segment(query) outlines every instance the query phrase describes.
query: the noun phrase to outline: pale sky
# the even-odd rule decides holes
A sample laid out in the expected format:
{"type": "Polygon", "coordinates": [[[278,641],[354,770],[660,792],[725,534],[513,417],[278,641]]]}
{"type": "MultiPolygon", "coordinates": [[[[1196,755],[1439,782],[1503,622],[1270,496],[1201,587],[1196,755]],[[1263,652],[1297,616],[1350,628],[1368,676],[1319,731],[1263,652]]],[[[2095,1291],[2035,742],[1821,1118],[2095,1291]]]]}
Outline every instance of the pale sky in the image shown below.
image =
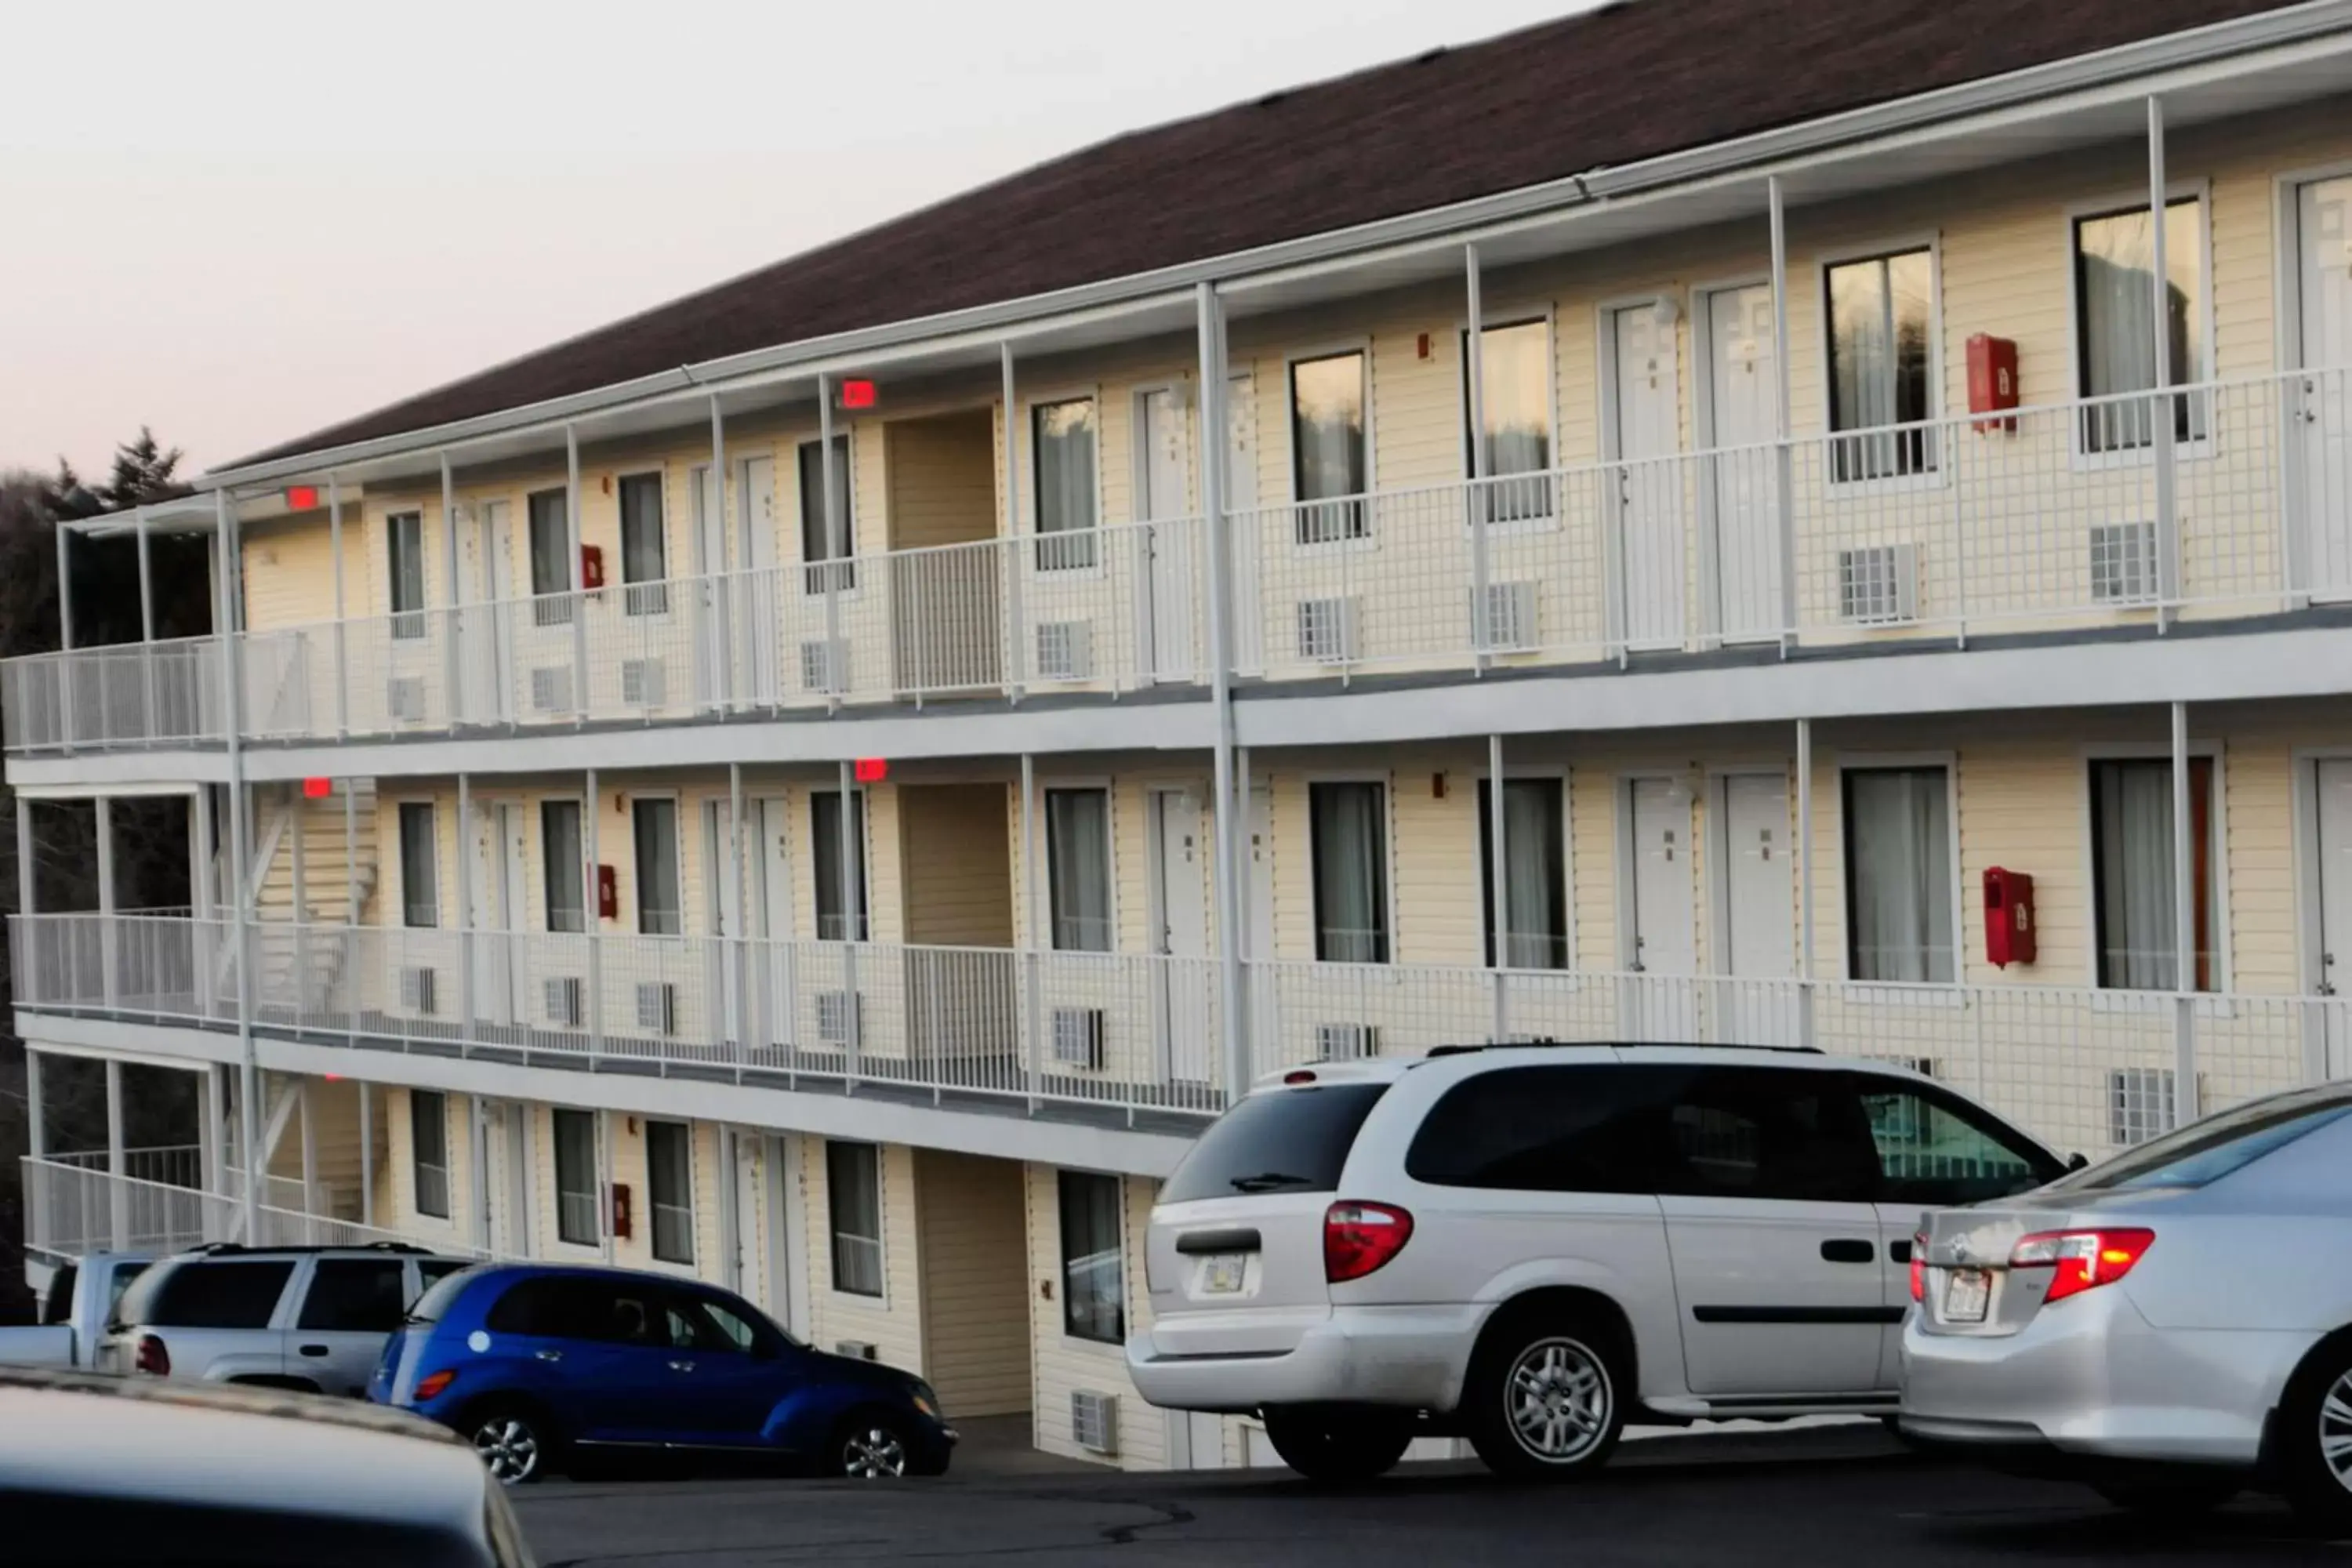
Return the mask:
{"type": "Polygon", "coordinates": [[[191,474],[787,255],[1107,135],[1588,6],[1584,0],[1194,0],[1172,5],[1048,5],[1040,0],[905,0],[822,5],[756,0],[406,0],[391,6],[344,0],[16,0],[0,6],[0,466],[49,467],[61,453],[89,472],[143,422],[188,451],[191,474]]]}

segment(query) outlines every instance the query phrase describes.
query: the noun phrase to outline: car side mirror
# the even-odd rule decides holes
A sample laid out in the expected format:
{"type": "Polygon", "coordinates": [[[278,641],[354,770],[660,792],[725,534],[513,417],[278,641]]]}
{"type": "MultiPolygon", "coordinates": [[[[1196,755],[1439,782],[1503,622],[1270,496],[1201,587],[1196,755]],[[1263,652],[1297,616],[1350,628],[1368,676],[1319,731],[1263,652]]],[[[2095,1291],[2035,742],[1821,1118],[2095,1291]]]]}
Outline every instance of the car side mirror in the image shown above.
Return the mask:
{"type": "Polygon", "coordinates": [[[2077,1152],[2071,1154],[2067,1162],[2066,1168],[2069,1173],[2080,1171],[2088,1167],[2089,1162],[2084,1153],[2077,1152]]]}

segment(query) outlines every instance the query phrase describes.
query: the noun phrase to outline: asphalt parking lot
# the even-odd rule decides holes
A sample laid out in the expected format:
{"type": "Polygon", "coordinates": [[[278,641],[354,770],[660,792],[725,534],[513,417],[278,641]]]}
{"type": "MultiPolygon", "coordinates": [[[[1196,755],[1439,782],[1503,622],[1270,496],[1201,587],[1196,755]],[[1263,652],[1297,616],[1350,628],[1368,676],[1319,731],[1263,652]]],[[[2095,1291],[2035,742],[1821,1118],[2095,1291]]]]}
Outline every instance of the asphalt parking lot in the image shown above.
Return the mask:
{"type": "Polygon", "coordinates": [[[2311,1541],[2277,1503],[2250,1495],[2193,1526],[2133,1519],[2081,1488],[1996,1476],[1904,1453],[1873,1425],[1778,1433],[1679,1436],[1629,1443],[1611,1468],[1586,1485],[1567,1489],[1503,1486],[1473,1465],[1412,1466],[1367,1489],[1318,1488],[1280,1470],[1159,1475],[977,1466],[945,1479],[884,1485],[771,1479],[555,1481],[521,1490],[516,1500],[535,1552],[549,1568],[640,1568],[878,1561],[954,1564],[1024,1561],[1186,1565],[1556,1564],[1601,1565],[1871,1563],[1909,1568],[1967,1563],[2352,1563],[2352,1544],[2311,1541]]]}

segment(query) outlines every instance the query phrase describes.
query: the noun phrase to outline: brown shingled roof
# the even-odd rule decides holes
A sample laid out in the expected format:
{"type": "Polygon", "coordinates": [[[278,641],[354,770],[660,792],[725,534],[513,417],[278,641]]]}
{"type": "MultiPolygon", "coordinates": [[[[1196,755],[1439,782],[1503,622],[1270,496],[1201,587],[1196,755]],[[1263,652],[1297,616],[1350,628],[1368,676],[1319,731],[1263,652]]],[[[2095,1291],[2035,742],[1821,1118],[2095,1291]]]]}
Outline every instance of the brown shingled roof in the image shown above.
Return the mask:
{"type": "Polygon", "coordinates": [[[257,462],[421,429],[595,389],[733,353],[1041,294],[1496,194],[2275,8],[2279,0],[1632,0],[1450,50],[1438,51],[1107,141],[848,237],[243,459],[257,462]]]}

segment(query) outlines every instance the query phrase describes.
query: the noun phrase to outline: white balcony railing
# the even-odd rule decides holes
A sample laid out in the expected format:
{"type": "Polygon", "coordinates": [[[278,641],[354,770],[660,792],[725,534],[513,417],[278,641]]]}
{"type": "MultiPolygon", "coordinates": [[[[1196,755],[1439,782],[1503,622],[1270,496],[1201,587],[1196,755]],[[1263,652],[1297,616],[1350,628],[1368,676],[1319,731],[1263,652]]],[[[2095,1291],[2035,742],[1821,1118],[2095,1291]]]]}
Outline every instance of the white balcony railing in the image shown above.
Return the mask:
{"type": "MultiPolygon", "coordinates": [[[[167,1253],[220,1241],[263,1246],[352,1246],[417,1240],[397,1232],[268,1203],[258,1205],[254,1234],[247,1236],[240,1198],[235,1194],[202,1190],[200,1180],[171,1182],[109,1173],[101,1160],[95,1167],[75,1157],[22,1158],[26,1251],[61,1262],[98,1250],[167,1253]]],[[[427,1243],[436,1251],[475,1256],[478,1250],[436,1240],[427,1243]]]]}
{"type": "MultiPolygon", "coordinates": [[[[1221,989],[1214,962],[1139,955],[856,943],[444,931],[264,923],[249,930],[257,1028],[319,1042],[540,1065],[835,1088],[1139,1115],[1207,1116],[1227,1103],[1221,989]]],[[[2352,1076],[2352,998],[2246,994],[2197,995],[2020,985],[1922,985],[1365,963],[1253,962],[1243,966],[1244,1036],[1251,1077],[1317,1060],[1419,1054],[1434,1046],[1509,1039],[1662,1041],[1794,1046],[1910,1064],[1980,1098],[2061,1148],[2097,1155],[2221,1106],[2299,1084],[2352,1076]]],[[[235,1018],[236,947],[227,925],[177,917],[39,915],[11,920],[19,1008],[226,1027],[235,1018]]]]}

